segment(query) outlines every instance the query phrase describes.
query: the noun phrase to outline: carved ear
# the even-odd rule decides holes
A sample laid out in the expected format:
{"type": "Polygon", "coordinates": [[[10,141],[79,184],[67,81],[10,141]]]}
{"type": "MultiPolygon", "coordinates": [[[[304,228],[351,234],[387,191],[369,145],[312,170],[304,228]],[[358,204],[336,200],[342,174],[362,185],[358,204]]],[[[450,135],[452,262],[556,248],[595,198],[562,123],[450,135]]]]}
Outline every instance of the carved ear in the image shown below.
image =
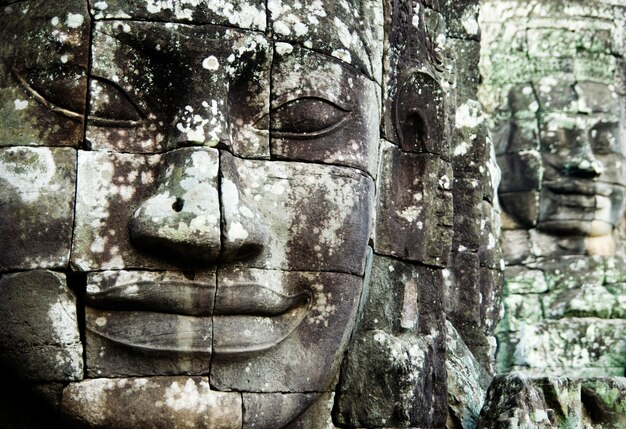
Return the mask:
{"type": "Polygon", "coordinates": [[[441,154],[444,150],[444,134],[445,122],[444,93],[438,82],[430,75],[420,72],[414,72],[402,83],[397,95],[395,107],[395,123],[401,149],[407,152],[441,154]]]}

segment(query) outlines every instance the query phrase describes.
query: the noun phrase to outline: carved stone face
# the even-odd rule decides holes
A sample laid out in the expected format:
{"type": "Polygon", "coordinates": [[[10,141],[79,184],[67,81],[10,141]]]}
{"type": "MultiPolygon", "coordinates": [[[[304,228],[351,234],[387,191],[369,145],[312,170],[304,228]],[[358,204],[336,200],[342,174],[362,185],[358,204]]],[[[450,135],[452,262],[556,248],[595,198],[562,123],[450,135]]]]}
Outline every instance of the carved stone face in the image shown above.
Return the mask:
{"type": "MultiPolygon", "coordinates": [[[[76,351],[68,356],[72,364],[61,376],[45,369],[59,364],[51,360],[33,382],[72,381],[63,391],[63,412],[71,418],[116,425],[112,409],[142,409],[144,425],[173,414],[206,427],[240,427],[242,422],[255,427],[282,427],[329,389],[353,325],[362,290],[372,213],[379,127],[377,85],[354,65],[316,50],[266,38],[265,12],[247,4],[247,30],[218,24],[235,18],[214,11],[174,17],[177,22],[164,24],[168,10],[155,11],[115,12],[118,2],[109,2],[110,17],[95,2],[96,20],[91,22],[82,1],[46,10],[19,4],[11,12],[28,16],[25,34],[16,44],[26,55],[4,52],[2,100],[18,127],[2,126],[0,185],[10,202],[0,206],[4,229],[13,242],[3,253],[1,268],[18,272],[16,282],[28,291],[31,269],[69,269],[79,298],[78,314],[84,314],[84,363],[81,355],[75,314],[68,328],[76,351]],[[33,229],[54,245],[31,249],[28,236],[33,229]],[[186,408],[189,398],[205,403],[201,416],[186,408]],[[50,45],[49,52],[43,47],[32,43],[37,37],[50,45]],[[46,215],[30,216],[36,206],[46,215]]],[[[21,311],[17,302],[16,324],[34,316],[21,311]]],[[[73,298],[59,275],[59,288],[73,298]]],[[[34,308],[46,310],[48,303],[35,301],[34,308]]],[[[25,375],[30,370],[12,362],[25,375]]]]}
{"type": "Polygon", "coordinates": [[[499,157],[503,172],[502,193],[504,210],[528,226],[536,225],[538,229],[554,235],[591,237],[609,234],[624,214],[624,187],[626,183],[623,130],[624,124],[623,102],[612,86],[594,82],[569,82],[545,77],[532,85],[523,85],[512,90],[509,99],[513,117],[512,126],[509,130],[508,153],[499,157]],[[525,204],[536,207],[529,209],[520,208],[525,204]]]}

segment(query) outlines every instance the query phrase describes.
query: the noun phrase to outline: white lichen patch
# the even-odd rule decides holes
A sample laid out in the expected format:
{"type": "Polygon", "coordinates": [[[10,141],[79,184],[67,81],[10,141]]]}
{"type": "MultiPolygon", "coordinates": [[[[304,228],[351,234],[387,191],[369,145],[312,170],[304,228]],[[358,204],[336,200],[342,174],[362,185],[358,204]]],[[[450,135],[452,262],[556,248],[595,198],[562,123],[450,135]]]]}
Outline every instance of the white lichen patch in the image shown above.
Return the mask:
{"type": "Polygon", "coordinates": [[[317,324],[321,324],[326,327],[328,327],[330,318],[336,311],[336,306],[332,304],[332,296],[330,293],[324,292],[324,285],[320,283],[314,283],[311,287],[313,294],[313,300],[310,307],[311,311],[307,319],[307,323],[317,324]]]}
{"type": "Polygon", "coordinates": [[[66,21],[67,26],[71,28],[78,28],[83,25],[84,21],[84,17],[82,14],[78,14],[68,13],[68,15],[66,21]]]}
{"type": "Polygon", "coordinates": [[[203,413],[217,407],[218,403],[216,395],[211,393],[210,385],[205,381],[201,381],[197,383],[192,379],[188,379],[185,384],[181,386],[176,380],[165,390],[162,403],[173,411],[178,412],[185,410],[189,410],[198,413],[203,413]]]}
{"type": "Polygon", "coordinates": [[[215,56],[211,55],[203,60],[202,63],[202,67],[205,69],[214,71],[218,69],[219,67],[219,62],[217,58],[215,56]]]}
{"type": "Polygon", "coordinates": [[[455,123],[457,128],[476,128],[484,122],[485,118],[482,112],[482,107],[479,102],[474,100],[470,100],[458,107],[455,118],[455,123]]]}
{"type": "Polygon", "coordinates": [[[4,149],[0,158],[0,179],[6,182],[19,196],[24,203],[30,204],[35,202],[45,194],[60,190],[60,185],[56,184],[53,179],[54,179],[57,169],[51,148],[37,148],[13,147],[4,149]]]}
{"type": "Polygon", "coordinates": [[[15,101],[14,99],[14,109],[17,110],[23,110],[27,108],[29,104],[27,100],[16,99],[15,101]]]}

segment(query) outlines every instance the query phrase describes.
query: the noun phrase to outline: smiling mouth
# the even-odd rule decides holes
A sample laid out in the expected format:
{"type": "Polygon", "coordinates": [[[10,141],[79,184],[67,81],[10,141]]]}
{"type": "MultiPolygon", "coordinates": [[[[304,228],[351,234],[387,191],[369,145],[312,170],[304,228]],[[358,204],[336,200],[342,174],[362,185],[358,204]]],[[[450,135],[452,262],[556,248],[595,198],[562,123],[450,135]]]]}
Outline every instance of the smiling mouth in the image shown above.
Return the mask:
{"type": "MultiPolygon", "coordinates": [[[[141,273],[153,279],[128,282],[100,282],[107,285],[103,290],[92,286],[87,288],[85,315],[87,332],[117,345],[146,351],[225,355],[240,355],[258,353],[272,348],[288,337],[303,321],[308,313],[312,293],[306,289],[292,295],[276,288],[250,283],[225,284],[216,289],[214,282],[166,278],[161,273],[141,273]]],[[[88,282],[95,277],[90,274],[88,282]]]]}

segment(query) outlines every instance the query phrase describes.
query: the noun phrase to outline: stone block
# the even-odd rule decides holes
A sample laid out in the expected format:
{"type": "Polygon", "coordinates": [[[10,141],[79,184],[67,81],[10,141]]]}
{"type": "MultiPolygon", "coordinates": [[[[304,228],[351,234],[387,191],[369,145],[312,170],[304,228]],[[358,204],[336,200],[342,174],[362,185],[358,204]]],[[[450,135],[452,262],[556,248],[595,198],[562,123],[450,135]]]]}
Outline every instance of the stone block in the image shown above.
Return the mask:
{"type": "Polygon", "coordinates": [[[527,192],[500,193],[498,197],[503,211],[513,218],[522,228],[530,228],[536,225],[538,220],[540,208],[540,196],[538,192],[532,191],[527,192]]]}
{"type": "Polygon", "coordinates": [[[478,40],[480,36],[480,31],[478,21],[479,3],[475,0],[466,0],[460,1],[456,0],[444,0],[442,7],[446,20],[449,24],[448,31],[448,37],[460,39],[478,40]]]}
{"type": "Polygon", "coordinates": [[[370,233],[370,220],[372,216],[374,187],[372,179],[363,172],[351,168],[300,162],[245,160],[223,153],[221,159],[223,215],[227,223],[234,213],[226,211],[230,199],[255,211],[261,220],[257,223],[267,230],[267,239],[245,263],[248,267],[302,271],[329,271],[364,275],[366,251],[370,233]]]}
{"type": "Polygon", "coordinates": [[[447,335],[446,340],[446,361],[449,421],[453,420],[458,428],[474,427],[477,423],[491,379],[489,375],[468,349],[454,327],[450,322],[446,322],[447,335]]]}
{"type": "Polygon", "coordinates": [[[585,378],[541,377],[528,378],[516,373],[497,375],[489,389],[487,399],[478,425],[478,429],[537,427],[549,429],[566,428],[617,429],[623,427],[626,422],[626,380],[622,377],[585,378]]]}
{"type": "Polygon", "coordinates": [[[3,371],[25,382],[42,381],[52,381],[65,382],[83,379],[83,348],[79,335],[76,306],[76,299],[73,292],[68,289],[64,275],[49,271],[29,271],[19,273],[5,274],[0,277],[0,293],[3,298],[0,302],[0,312],[3,316],[4,329],[0,332],[0,361],[3,371]]]}
{"type": "Polygon", "coordinates": [[[302,410],[308,409],[321,395],[318,393],[249,393],[245,392],[242,394],[243,402],[243,429],[251,429],[294,428],[299,427],[293,421],[298,418],[302,410]]]}
{"type": "Polygon", "coordinates": [[[65,148],[29,147],[0,148],[0,237],[2,237],[2,247],[0,251],[0,271],[45,268],[57,269],[66,267],[69,261],[74,215],[76,165],[76,154],[73,149],[65,148]]]}
{"type": "Polygon", "coordinates": [[[339,423],[359,427],[385,427],[404,426],[435,427],[443,420],[446,400],[445,374],[445,316],[443,308],[444,278],[442,270],[411,264],[387,257],[374,255],[369,289],[362,319],[344,360],[334,414],[339,423]]]}
{"type": "Polygon", "coordinates": [[[438,266],[446,266],[449,254],[452,236],[453,213],[451,188],[452,172],[449,164],[431,155],[404,153],[390,145],[382,149],[381,181],[378,186],[378,214],[375,230],[375,251],[382,254],[438,266]]]}
{"type": "Polygon", "coordinates": [[[218,157],[217,150],[206,148],[185,148],[162,155],[118,154],[106,152],[79,152],[76,219],[72,258],[72,263],[81,270],[144,268],[153,269],[170,268],[174,265],[159,259],[165,256],[175,263],[188,258],[194,263],[196,259],[216,257],[220,249],[211,244],[220,239],[220,211],[218,202],[217,179],[218,157]],[[142,246],[149,246],[152,253],[143,253],[131,244],[129,228],[133,220],[130,234],[134,233],[142,246]],[[181,254],[180,240],[184,240],[186,253],[181,254]],[[176,201],[185,202],[182,207],[177,206],[176,201]]]}
{"type": "Polygon", "coordinates": [[[340,425],[350,425],[356,427],[441,427],[445,422],[447,407],[446,387],[444,363],[445,350],[439,350],[444,341],[445,336],[418,336],[407,334],[395,336],[380,330],[366,331],[355,337],[348,352],[349,358],[342,367],[342,376],[335,407],[335,417],[340,425]]]}
{"type": "Polygon", "coordinates": [[[131,429],[148,428],[163,429],[191,427],[205,429],[240,429],[242,425],[242,399],[240,393],[230,392],[220,392],[212,390],[206,377],[151,377],[139,378],[93,379],[71,384],[65,388],[63,393],[62,412],[65,427],[72,428],[86,427],[95,428],[120,428],[131,429]]]}
{"type": "Polygon", "coordinates": [[[527,192],[541,189],[541,182],[543,178],[543,168],[541,154],[535,150],[529,150],[524,152],[508,153],[502,154],[497,157],[498,164],[503,172],[502,180],[499,187],[499,192],[504,193],[527,192]]]}
{"type": "Polygon", "coordinates": [[[524,229],[506,230],[506,229],[501,232],[501,249],[503,254],[503,258],[507,265],[517,265],[527,260],[531,257],[531,241],[529,232],[524,229]]]}
{"type": "Polygon", "coordinates": [[[511,295],[516,294],[520,295],[531,294],[540,294],[548,291],[548,285],[543,271],[538,269],[531,269],[521,266],[509,266],[504,270],[505,281],[504,285],[506,295],[511,295]]]}
{"type": "Polygon", "coordinates": [[[452,190],[453,194],[454,212],[454,221],[453,250],[463,252],[467,250],[477,252],[480,245],[482,209],[482,198],[481,181],[474,179],[464,179],[455,178],[452,190]]]}
{"type": "Polygon", "coordinates": [[[86,336],[86,365],[87,375],[92,378],[103,377],[169,375],[185,374],[192,375],[208,374],[211,360],[213,326],[211,317],[197,317],[145,311],[105,311],[86,307],[85,312],[86,336]]]}

